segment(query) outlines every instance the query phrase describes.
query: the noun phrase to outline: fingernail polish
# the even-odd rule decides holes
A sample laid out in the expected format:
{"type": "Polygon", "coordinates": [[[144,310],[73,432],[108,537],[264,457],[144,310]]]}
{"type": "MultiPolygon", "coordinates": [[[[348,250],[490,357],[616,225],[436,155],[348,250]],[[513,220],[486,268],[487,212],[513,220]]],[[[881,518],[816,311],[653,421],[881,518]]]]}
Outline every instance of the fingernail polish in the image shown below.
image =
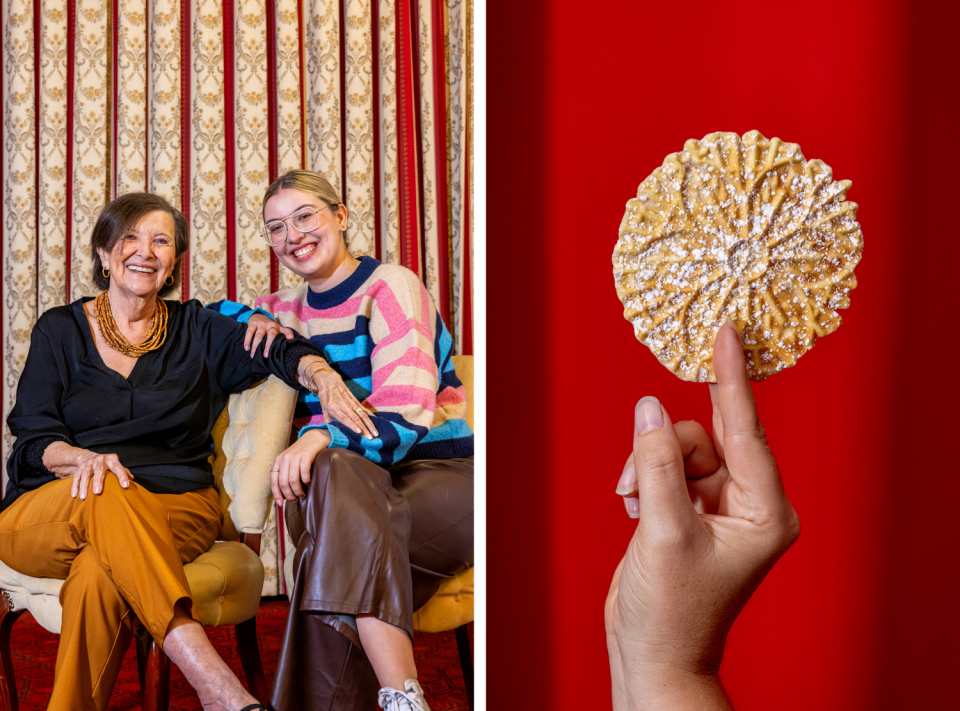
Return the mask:
{"type": "Polygon", "coordinates": [[[655,397],[648,396],[641,399],[638,403],[635,410],[635,422],[638,434],[642,435],[662,427],[663,425],[663,416],[661,406],[659,402],[655,397]]]}
{"type": "Polygon", "coordinates": [[[630,497],[628,498],[623,498],[628,516],[633,519],[639,519],[639,499],[635,497],[630,497]]]}
{"type": "Polygon", "coordinates": [[[621,496],[628,496],[636,492],[637,488],[636,470],[632,461],[626,465],[617,486],[616,493],[621,496]]]}

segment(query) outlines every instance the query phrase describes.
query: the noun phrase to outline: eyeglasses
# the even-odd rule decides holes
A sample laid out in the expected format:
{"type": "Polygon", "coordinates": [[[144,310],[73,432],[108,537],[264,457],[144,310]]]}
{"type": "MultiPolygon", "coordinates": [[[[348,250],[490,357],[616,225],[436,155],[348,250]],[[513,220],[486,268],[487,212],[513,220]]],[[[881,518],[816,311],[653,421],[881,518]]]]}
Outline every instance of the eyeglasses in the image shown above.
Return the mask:
{"type": "Polygon", "coordinates": [[[261,228],[260,233],[269,246],[274,247],[282,245],[287,240],[287,220],[298,231],[302,233],[308,233],[318,228],[320,224],[319,212],[330,207],[330,204],[319,209],[309,206],[302,208],[282,219],[269,221],[261,228]]]}

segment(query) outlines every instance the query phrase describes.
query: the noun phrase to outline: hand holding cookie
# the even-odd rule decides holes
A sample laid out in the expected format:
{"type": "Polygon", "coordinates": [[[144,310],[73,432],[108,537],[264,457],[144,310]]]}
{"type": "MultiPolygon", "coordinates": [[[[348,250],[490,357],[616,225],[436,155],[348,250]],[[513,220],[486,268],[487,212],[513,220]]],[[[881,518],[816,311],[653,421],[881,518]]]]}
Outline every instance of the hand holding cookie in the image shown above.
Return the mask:
{"type": "Polygon", "coordinates": [[[633,498],[638,525],[624,557],[614,575],[605,609],[608,649],[610,656],[615,709],[631,708],[711,710],[732,708],[717,675],[728,631],[744,605],[770,569],[799,535],[799,521],[784,491],[776,462],[764,436],[747,374],[744,354],[736,330],[727,324],[717,334],[712,355],[717,384],[709,386],[714,407],[712,443],[701,434],[702,428],[675,428],[665,408],[654,398],[643,398],[636,407],[632,472],[626,468],[617,492],[633,498]]]}

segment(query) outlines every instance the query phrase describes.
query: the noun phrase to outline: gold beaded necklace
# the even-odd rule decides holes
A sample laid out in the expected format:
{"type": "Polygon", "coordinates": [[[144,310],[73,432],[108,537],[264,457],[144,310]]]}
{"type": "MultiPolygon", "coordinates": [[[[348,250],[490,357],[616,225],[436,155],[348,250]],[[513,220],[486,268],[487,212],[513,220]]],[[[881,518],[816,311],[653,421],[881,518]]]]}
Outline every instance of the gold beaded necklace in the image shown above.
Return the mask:
{"type": "Polygon", "coordinates": [[[137,358],[162,346],[165,340],[166,334],[168,310],[166,305],[162,298],[157,299],[156,310],[150,324],[150,330],[145,340],[138,344],[132,344],[122,333],[114,320],[107,291],[103,291],[95,298],[95,305],[99,328],[100,332],[108,346],[130,357],[137,358]]]}

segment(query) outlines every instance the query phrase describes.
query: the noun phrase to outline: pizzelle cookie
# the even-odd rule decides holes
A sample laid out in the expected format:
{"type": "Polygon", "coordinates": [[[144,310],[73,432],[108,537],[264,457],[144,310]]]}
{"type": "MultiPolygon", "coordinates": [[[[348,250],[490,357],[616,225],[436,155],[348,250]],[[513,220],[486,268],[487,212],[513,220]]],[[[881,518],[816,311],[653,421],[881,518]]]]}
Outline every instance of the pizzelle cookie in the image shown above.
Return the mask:
{"type": "Polygon", "coordinates": [[[715,334],[728,317],[740,332],[751,380],[759,381],[792,365],[822,336],[837,330],[842,320],[836,310],[850,306],[849,292],[857,286],[854,269],[862,256],[863,237],[856,218],[857,204],[844,200],[851,181],[833,181],[831,168],[819,160],[806,161],[798,145],[765,138],[756,130],[741,137],[734,133],[712,133],[699,140],[688,140],[681,152],[671,154],[638,188],[637,197],[628,201],[613,256],[615,287],[636,335],[667,368],[686,381],[715,382],[711,355],[715,334]]]}

